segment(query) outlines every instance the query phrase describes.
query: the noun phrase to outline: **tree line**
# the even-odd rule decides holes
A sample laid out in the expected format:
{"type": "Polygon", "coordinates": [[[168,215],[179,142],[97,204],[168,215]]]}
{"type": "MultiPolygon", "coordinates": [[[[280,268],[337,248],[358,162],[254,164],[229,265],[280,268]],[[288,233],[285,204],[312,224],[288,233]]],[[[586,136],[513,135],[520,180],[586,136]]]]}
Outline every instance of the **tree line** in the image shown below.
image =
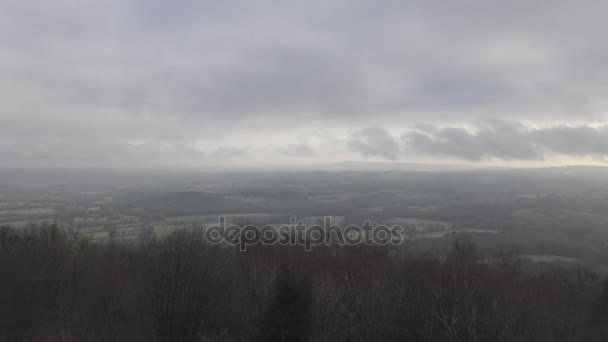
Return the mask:
{"type": "Polygon", "coordinates": [[[516,257],[508,256],[489,262],[480,261],[471,243],[456,239],[445,257],[429,254],[409,255],[406,250],[375,246],[319,246],[308,252],[293,246],[256,246],[242,253],[235,248],[206,244],[200,230],[179,230],[162,239],[151,237],[128,243],[123,242],[93,243],[78,234],[68,234],[52,223],[26,229],[0,228],[0,341],[159,341],[433,341],[607,341],[608,334],[608,284],[599,276],[581,267],[546,266],[532,267],[516,257]]]}

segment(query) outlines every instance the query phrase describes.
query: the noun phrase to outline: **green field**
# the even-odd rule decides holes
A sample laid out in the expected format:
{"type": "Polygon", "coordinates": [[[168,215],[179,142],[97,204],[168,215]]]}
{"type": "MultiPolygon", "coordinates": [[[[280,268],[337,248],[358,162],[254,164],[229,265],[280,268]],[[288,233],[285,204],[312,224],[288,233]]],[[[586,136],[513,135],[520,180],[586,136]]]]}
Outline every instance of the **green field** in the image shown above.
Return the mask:
{"type": "MultiPolygon", "coordinates": [[[[313,225],[319,223],[319,221],[324,222],[325,218],[325,216],[306,216],[302,218],[304,222],[305,225],[313,225]]],[[[344,216],[330,216],[331,218],[331,223],[333,224],[337,224],[339,225],[344,223],[344,216]]]]}
{"type": "Polygon", "coordinates": [[[51,215],[55,214],[55,210],[52,208],[25,208],[27,209],[22,209],[4,210],[0,211],[0,215],[51,215]]]}
{"type": "Polygon", "coordinates": [[[384,223],[395,225],[400,225],[406,227],[414,227],[415,230],[419,232],[424,232],[440,230],[446,230],[451,228],[452,224],[448,222],[442,221],[438,221],[421,219],[417,218],[397,217],[393,217],[384,223]]]}
{"type": "Polygon", "coordinates": [[[39,224],[45,222],[52,222],[51,220],[43,219],[31,219],[29,220],[23,220],[4,222],[0,224],[1,225],[9,225],[15,227],[24,227],[28,225],[29,224],[39,224]]]}
{"type": "Polygon", "coordinates": [[[167,218],[165,221],[169,223],[183,223],[181,222],[190,223],[213,224],[217,224],[221,216],[225,217],[227,223],[232,223],[237,218],[253,218],[263,218],[268,217],[277,216],[277,214],[265,213],[242,213],[238,214],[225,214],[203,215],[198,215],[176,216],[167,218]]]}
{"type": "Polygon", "coordinates": [[[460,231],[459,232],[474,234],[499,234],[502,232],[498,230],[488,229],[476,229],[468,228],[460,231]]]}
{"type": "Polygon", "coordinates": [[[549,263],[561,262],[562,263],[581,263],[581,260],[578,258],[562,256],[557,255],[541,254],[524,254],[520,257],[536,262],[549,263]]]}

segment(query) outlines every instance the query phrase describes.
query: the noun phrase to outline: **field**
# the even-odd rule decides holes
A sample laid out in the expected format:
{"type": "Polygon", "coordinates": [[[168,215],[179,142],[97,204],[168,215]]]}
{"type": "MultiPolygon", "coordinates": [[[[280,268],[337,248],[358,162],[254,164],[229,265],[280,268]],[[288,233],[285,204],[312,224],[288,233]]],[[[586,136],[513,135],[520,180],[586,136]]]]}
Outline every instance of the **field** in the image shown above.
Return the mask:
{"type": "Polygon", "coordinates": [[[415,218],[394,217],[387,220],[387,223],[395,225],[400,225],[406,228],[412,228],[419,232],[424,232],[450,229],[452,225],[448,222],[431,220],[415,218]]]}
{"type": "Polygon", "coordinates": [[[581,260],[578,258],[568,257],[556,255],[529,254],[522,254],[521,257],[535,262],[550,263],[558,262],[563,263],[581,263],[581,260]]]}
{"type": "Polygon", "coordinates": [[[11,181],[11,187],[0,188],[0,225],[23,227],[44,222],[55,222],[72,234],[78,233],[98,243],[102,243],[112,237],[120,241],[135,240],[148,235],[165,236],[177,229],[218,224],[220,215],[226,217],[226,224],[289,226],[293,217],[307,225],[317,224],[329,215],[333,224],[344,226],[370,221],[374,224],[400,225],[411,242],[405,248],[419,253],[427,250],[440,251],[455,238],[466,238],[477,244],[482,257],[493,257],[498,253],[508,252],[523,255],[536,262],[557,262],[576,261],[601,268],[608,264],[608,177],[591,169],[576,170],[565,175],[559,170],[548,169],[536,171],[494,171],[451,173],[365,172],[306,173],[237,173],[227,176],[215,174],[182,174],[178,177],[151,175],[117,175],[87,178],[86,174],[81,175],[81,183],[69,185],[71,179],[55,175],[52,181],[43,182],[44,175],[37,175],[34,181],[26,177],[18,181],[11,181]]]}
{"type": "Polygon", "coordinates": [[[52,208],[28,208],[26,209],[2,210],[0,212],[0,216],[19,215],[51,215],[55,213],[55,210],[52,208]]]}
{"type": "Polygon", "coordinates": [[[167,223],[171,223],[175,224],[184,222],[187,223],[215,224],[218,224],[220,217],[225,217],[227,223],[233,223],[239,219],[256,219],[263,218],[271,220],[273,216],[277,216],[276,214],[266,213],[240,213],[238,214],[225,214],[203,215],[191,215],[170,217],[165,220],[167,223]]]}

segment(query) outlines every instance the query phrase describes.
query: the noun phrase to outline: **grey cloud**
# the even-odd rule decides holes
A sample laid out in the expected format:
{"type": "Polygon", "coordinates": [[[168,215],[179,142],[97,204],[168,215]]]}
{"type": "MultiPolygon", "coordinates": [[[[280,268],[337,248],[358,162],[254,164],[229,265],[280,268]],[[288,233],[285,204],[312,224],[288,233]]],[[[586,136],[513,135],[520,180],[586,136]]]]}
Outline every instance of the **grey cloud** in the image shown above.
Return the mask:
{"type": "Polygon", "coordinates": [[[299,157],[311,157],[316,154],[315,150],[310,146],[306,144],[302,143],[296,144],[290,144],[284,147],[277,147],[276,150],[281,153],[288,156],[299,157]]]}
{"type": "Polygon", "coordinates": [[[390,135],[386,129],[379,127],[369,127],[354,133],[348,141],[347,144],[350,149],[361,154],[366,157],[371,156],[379,156],[388,159],[394,160],[399,156],[400,148],[396,139],[390,135]]]}
{"type": "Polygon", "coordinates": [[[542,155],[528,137],[526,131],[518,128],[506,125],[495,126],[491,125],[481,129],[474,134],[463,128],[450,127],[438,129],[432,134],[413,132],[403,135],[407,146],[413,150],[431,155],[440,156],[456,157],[473,161],[494,158],[509,160],[527,160],[542,159],[542,155]]]}
{"type": "Polygon", "coordinates": [[[247,155],[247,151],[243,149],[236,148],[230,147],[220,147],[215,150],[212,154],[213,157],[221,160],[224,159],[232,159],[246,156],[247,155]]]}
{"type": "MultiPolygon", "coordinates": [[[[219,134],[239,147],[248,145],[238,137],[254,123],[266,128],[260,135],[274,131],[290,132],[293,127],[334,127],[343,132],[376,125],[406,127],[421,121],[453,127],[434,134],[420,130],[407,137],[418,153],[456,156],[470,160],[481,160],[491,156],[504,159],[539,159],[545,152],[573,153],[577,148],[559,145],[549,132],[534,134],[519,126],[502,133],[491,127],[476,132],[459,129],[481,118],[506,118],[548,126],[607,120],[608,45],[604,44],[608,3],[591,1],[509,1],[457,2],[447,12],[443,0],[384,1],[381,6],[370,0],[314,0],[302,2],[248,1],[194,1],[94,0],[82,2],[65,0],[33,4],[27,1],[5,0],[0,5],[0,88],[3,94],[0,109],[0,143],[37,141],[69,152],[72,144],[85,145],[89,139],[106,141],[108,146],[123,146],[126,141],[148,141],[154,146],[173,145],[195,150],[193,141],[213,144],[219,134]],[[507,145],[505,140],[512,135],[519,138],[507,145]],[[71,137],[57,142],[53,137],[71,137]],[[449,145],[451,140],[459,143],[461,147],[449,145]]],[[[350,147],[364,155],[396,158],[399,153],[387,138],[386,149],[357,141],[350,147]]],[[[603,153],[601,133],[593,143],[595,153],[603,153]]],[[[283,154],[296,155],[292,142],[285,142],[283,154]]],[[[231,158],[242,158],[246,155],[233,154],[231,158]]],[[[17,165],[20,157],[11,155],[17,165]]]]}
{"type": "Polygon", "coordinates": [[[78,139],[56,137],[51,139],[47,138],[42,139],[20,140],[0,140],[0,153],[3,157],[0,163],[0,167],[13,167],[17,165],[32,167],[119,167],[190,167],[206,163],[210,160],[210,154],[205,151],[192,148],[190,143],[161,143],[155,142],[133,143],[122,141],[95,139],[89,139],[84,143],[78,139]]]}
{"type": "Polygon", "coordinates": [[[580,126],[565,126],[536,130],[531,133],[532,138],[540,145],[545,147],[549,150],[558,153],[573,155],[608,156],[608,125],[598,127],[580,126]]]}
{"type": "Polygon", "coordinates": [[[543,160],[546,155],[554,153],[575,156],[592,156],[603,157],[608,156],[608,126],[593,127],[589,126],[563,126],[539,128],[528,127],[519,123],[496,121],[491,121],[478,126],[475,130],[456,127],[436,127],[425,125],[418,130],[406,133],[402,137],[405,142],[406,150],[417,154],[459,158],[474,161],[495,159],[508,160],[543,160]]]}
{"type": "Polygon", "coordinates": [[[464,4],[446,14],[435,1],[389,2],[380,7],[372,1],[311,1],[293,8],[273,2],[221,4],[209,1],[172,2],[110,1],[93,2],[86,6],[64,1],[36,12],[23,2],[9,1],[7,12],[9,34],[0,37],[3,49],[11,52],[23,62],[13,67],[5,82],[23,81],[21,91],[30,92],[39,86],[54,93],[54,99],[40,98],[50,106],[44,110],[55,114],[79,104],[83,108],[93,105],[130,113],[141,112],[159,116],[173,115],[219,121],[233,117],[288,116],[293,120],[305,113],[329,120],[337,116],[366,120],[367,114],[386,115],[397,112],[402,119],[413,119],[423,110],[429,118],[439,120],[457,115],[460,120],[509,113],[523,119],[533,110],[537,117],[566,119],[575,108],[579,116],[588,117],[593,93],[606,91],[598,77],[588,73],[591,67],[600,72],[605,69],[608,50],[592,38],[601,38],[601,30],[591,31],[604,21],[596,14],[607,8],[564,3],[552,6],[516,1],[508,5],[492,0],[478,8],[464,4]],[[552,30],[537,30],[538,23],[559,21],[569,19],[552,30]],[[33,20],[40,26],[34,33],[27,27],[33,20]],[[589,45],[576,38],[584,34],[589,45]]]}

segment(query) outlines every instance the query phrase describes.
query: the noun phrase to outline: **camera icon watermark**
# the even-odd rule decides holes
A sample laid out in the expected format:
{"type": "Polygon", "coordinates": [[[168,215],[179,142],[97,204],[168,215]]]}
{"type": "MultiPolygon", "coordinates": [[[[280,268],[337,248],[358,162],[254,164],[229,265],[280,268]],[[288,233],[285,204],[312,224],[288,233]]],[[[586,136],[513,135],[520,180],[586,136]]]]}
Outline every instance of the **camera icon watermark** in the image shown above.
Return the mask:
{"type": "Polygon", "coordinates": [[[226,223],[226,217],[220,215],[218,224],[206,228],[204,236],[206,241],[212,244],[224,244],[238,246],[241,251],[246,251],[248,246],[259,245],[294,245],[304,246],[306,251],[311,251],[314,246],[331,245],[349,246],[360,245],[377,245],[382,246],[399,245],[404,241],[403,232],[403,227],[398,225],[372,225],[369,220],[360,225],[349,225],[343,228],[339,225],[331,223],[331,216],[326,216],[320,224],[306,225],[303,220],[299,220],[293,217],[290,220],[290,224],[286,224],[277,226],[273,225],[248,225],[242,226],[226,223]]]}

